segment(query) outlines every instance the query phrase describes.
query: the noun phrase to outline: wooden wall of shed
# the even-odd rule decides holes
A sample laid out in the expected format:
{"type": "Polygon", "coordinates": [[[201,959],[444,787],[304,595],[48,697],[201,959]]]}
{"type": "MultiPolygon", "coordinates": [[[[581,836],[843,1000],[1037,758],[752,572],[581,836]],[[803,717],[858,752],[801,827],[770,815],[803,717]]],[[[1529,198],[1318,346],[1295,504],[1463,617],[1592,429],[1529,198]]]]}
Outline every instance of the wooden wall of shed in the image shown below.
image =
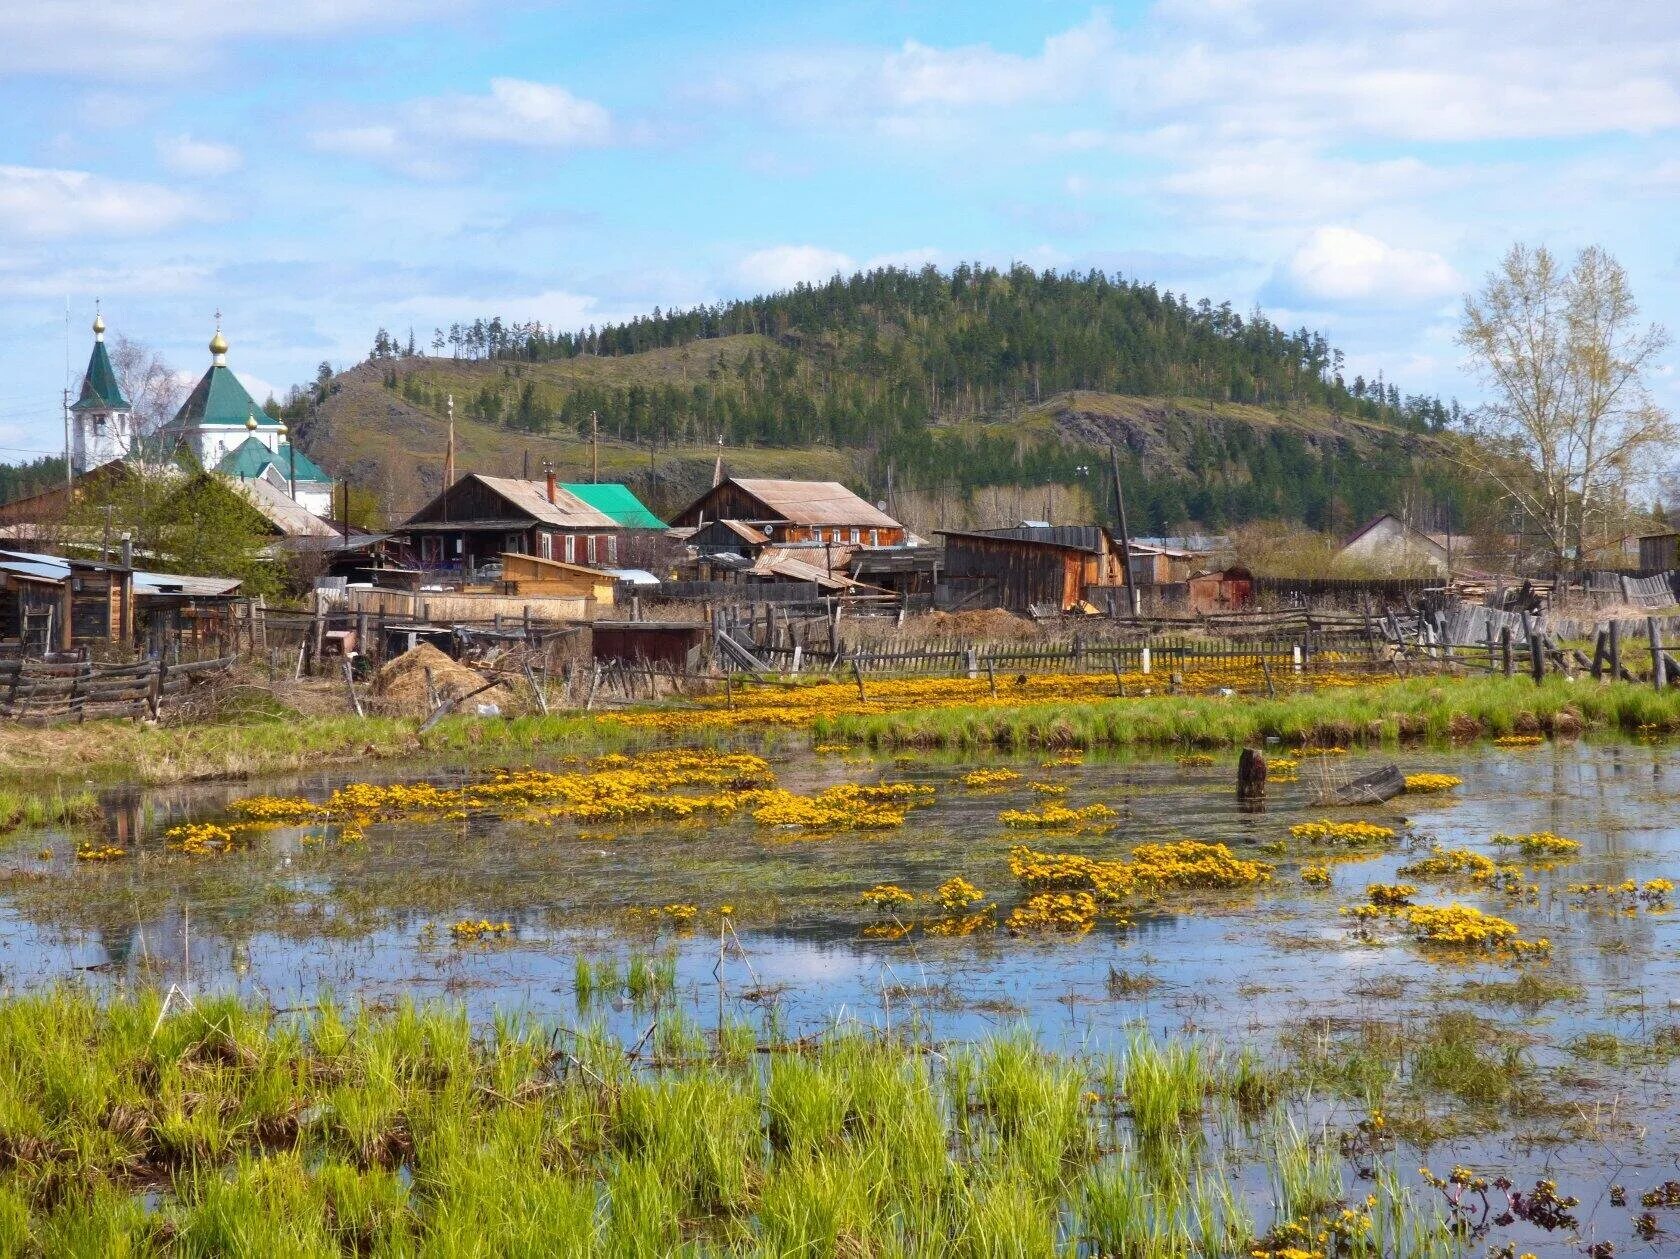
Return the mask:
{"type": "Polygon", "coordinates": [[[1087,574],[1096,577],[1098,556],[1019,540],[953,536],[946,539],[945,576],[954,581],[985,579],[994,583],[998,605],[1015,610],[1026,610],[1031,604],[1053,604],[1063,609],[1082,599],[1087,574]]]}
{"type": "Polygon", "coordinates": [[[454,592],[407,592],[352,587],[346,593],[346,608],[352,614],[360,612],[395,619],[429,620],[433,623],[452,622],[490,622],[498,615],[510,621],[520,621],[528,608],[532,620],[547,623],[586,620],[593,616],[597,605],[592,598],[574,596],[522,597],[454,592]]]}
{"type": "Polygon", "coordinates": [[[1651,572],[1680,569],[1680,533],[1642,537],[1639,541],[1639,564],[1642,571],[1651,572]]]}

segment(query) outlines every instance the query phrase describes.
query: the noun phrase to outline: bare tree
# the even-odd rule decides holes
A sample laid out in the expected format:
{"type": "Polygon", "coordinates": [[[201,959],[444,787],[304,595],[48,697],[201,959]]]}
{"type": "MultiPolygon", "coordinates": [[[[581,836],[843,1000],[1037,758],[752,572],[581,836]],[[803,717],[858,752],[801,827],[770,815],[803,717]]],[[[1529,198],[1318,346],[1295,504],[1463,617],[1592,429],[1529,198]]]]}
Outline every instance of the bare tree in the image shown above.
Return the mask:
{"type": "Polygon", "coordinates": [[[110,358],[124,393],[131,404],[137,437],[150,437],[159,431],[177,412],[188,391],[176,372],[160,354],[144,343],[117,334],[110,344],[110,358]]]}
{"type": "Polygon", "coordinates": [[[1467,448],[1469,461],[1513,501],[1557,566],[1586,558],[1589,534],[1610,537],[1614,521],[1630,514],[1630,493],[1649,478],[1674,439],[1674,425],[1645,389],[1644,376],[1670,339],[1659,324],[1643,325],[1623,267],[1598,246],[1583,250],[1566,273],[1547,248],[1513,245],[1478,295],[1467,295],[1458,337],[1493,390],[1491,400],[1472,414],[1472,439],[1467,448]]]}

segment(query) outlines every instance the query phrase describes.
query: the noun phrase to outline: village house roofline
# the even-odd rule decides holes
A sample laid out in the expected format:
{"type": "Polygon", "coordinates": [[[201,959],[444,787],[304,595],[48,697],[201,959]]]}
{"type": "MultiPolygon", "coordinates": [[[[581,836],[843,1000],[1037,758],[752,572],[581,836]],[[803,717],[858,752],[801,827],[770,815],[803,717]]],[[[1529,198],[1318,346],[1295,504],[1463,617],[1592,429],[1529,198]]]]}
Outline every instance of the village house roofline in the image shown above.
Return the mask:
{"type": "MultiPolygon", "coordinates": [[[[903,525],[838,482],[729,477],[697,497],[675,516],[680,519],[698,511],[721,486],[732,485],[766,509],[765,515],[746,518],[756,524],[902,529],[903,525]]],[[[743,519],[738,514],[729,518],[743,519]]]]}
{"type": "MultiPolygon", "coordinates": [[[[403,528],[409,530],[436,525],[441,522],[421,519],[441,510],[447,498],[468,480],[476,481],[530,519],[527,528],[535,523],[564,529],[615,530],[621,527],[612,517],[590,506],[575,495],[556,485],[554,502],[549,501],[546,482],[488,476],[480,473],[468,473],[443,490],[406,521],[403,528]]],[[[504,527],[516,526],[516,520],[498,522],[504,527]]],[[[456,522],[446,522],[455,530],[464,527],[456,522]]]]}

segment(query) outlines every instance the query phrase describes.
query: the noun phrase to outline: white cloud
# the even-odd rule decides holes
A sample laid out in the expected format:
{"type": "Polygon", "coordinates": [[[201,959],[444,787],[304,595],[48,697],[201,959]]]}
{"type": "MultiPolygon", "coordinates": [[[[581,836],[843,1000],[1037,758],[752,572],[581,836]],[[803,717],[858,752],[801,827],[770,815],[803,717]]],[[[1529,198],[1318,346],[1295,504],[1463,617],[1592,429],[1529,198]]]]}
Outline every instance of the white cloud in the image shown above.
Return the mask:
{"type": "Polygon", "coordinates": [[[598,103],[577,97],[561,86],[503,77],[492,78],[488,95],[451,95],[412,103],[410,127],[420,135],[451,138],[470,144],[494,144],[525,147],[596,147],[608,143],[614,134],[610,113],[598,103]]]}
{"type": "Polygon", "coordinates": [[[1171,168],[1155,182],[1160,191],[1206,203],[1212,211],[1226,218],[1271,223],[1322,221],[1325,217],[1344,217],[1372,205],[1414,200],[1440,192],[1464,178],[1459,173],[1434,167],[1412,156],[1359,160],[1322,155],[1292,143],[1277,142],[1227,147],[1192,148],[1182,157],[1165,157],[1171,168]]]}
{"type": "Polygon", "coordinates": [[[283,3],[227,3],[222,0],[36,0],[6,7],[4,40],[0,40],[0,71],[109,78],[175,78],[186,68],[197,69],[214,48],[236,41],[322,38],[373,25],[386,29],[457,9],[460,5],[437,0],[414,0],[397,9],[381,0],[287,0],[283,3]]]}
{"type": "Polygon", "coordinates": [[[1395,247],[1362,232],[1346,227],[1323,227],[1311,233],[1290,256],[1280,264],[1273,282],[1283,297],[1334,305],[1367,306],[1411,305],[1438,300],[1462,289],[1462,280],[1452,266],[1438,254],[1428,251],[1395,247]]]}
{"type": "Polygon", "coordinates": [[[228,144],[198,139],[186,133],[159,138],[156,143],[159,155],[166,167],[178,174],[189,176],[216,176],[230,173],[243,165],[243,155],[237,147],[228,144]]]}
{"type": "Polygon", "coordinates": [[[769,292],[789,289],[800,283],[822,283],[837,273],[848,274],[857,269],[854,260],[844,253],[812,245],[779,245],[756,250],[741,259],[735,269],[736,278],[755,292],[769,292]]]}
{"type": "Polygon", "coordinates": [[[558,85],[497,76],[484,94],[455,93],[411,100],[397,107],[388,117],[321,129],[310,138],[318,149],[365,159],[409,175],[433,179],[461,172],[472,149],[489,146],[559,150],[602,147],[622,138],[609,111],[598,103],[577,96],[558,85]]]}
{"type": "Polygon", "coordinates": [[[84,171],[0,165],[0,228],[27,237],[146,235],[159,232],[204,215],[201,205],[177,192],[157,184],[116,180],[84,171]]]}

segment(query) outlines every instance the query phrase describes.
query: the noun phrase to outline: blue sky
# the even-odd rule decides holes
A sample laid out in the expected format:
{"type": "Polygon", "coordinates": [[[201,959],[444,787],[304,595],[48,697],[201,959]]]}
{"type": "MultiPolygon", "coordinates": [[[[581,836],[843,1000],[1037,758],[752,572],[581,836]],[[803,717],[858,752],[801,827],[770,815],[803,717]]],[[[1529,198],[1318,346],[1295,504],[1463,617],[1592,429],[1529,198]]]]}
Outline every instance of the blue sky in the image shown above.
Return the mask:
{"type": "MultiPolygon", "coordinates": [[[[253,6],[194,0],[0,0],[0,347],[0,460],[59,448],[68,298],[72,374],[85,363],[94,298],[114,330],[146,342],[196,376],[219,306],[234,366],[260,394],[363,356],[378,325],[426,340],[434,326],[494,313],[569,327],[768,289],[884,261],[1102,267],[1323,330],[1349,353],[1349,372],[1382,373],[1406,388],[1474,398],[1452,339],[1458,303],[1514,239],[1566,252],[1600,242],[1623,261],[1648,316],[1680,327],[1680,11],[1668,0],[1584,6],[1572,0],[1176,0],[1097,6],[1051,0],[951,3],[576,3],[300,0],[253,6]]],[[[1680,403],[1671,350],[1654,385],[1665,406],[1680,403]]]]}

